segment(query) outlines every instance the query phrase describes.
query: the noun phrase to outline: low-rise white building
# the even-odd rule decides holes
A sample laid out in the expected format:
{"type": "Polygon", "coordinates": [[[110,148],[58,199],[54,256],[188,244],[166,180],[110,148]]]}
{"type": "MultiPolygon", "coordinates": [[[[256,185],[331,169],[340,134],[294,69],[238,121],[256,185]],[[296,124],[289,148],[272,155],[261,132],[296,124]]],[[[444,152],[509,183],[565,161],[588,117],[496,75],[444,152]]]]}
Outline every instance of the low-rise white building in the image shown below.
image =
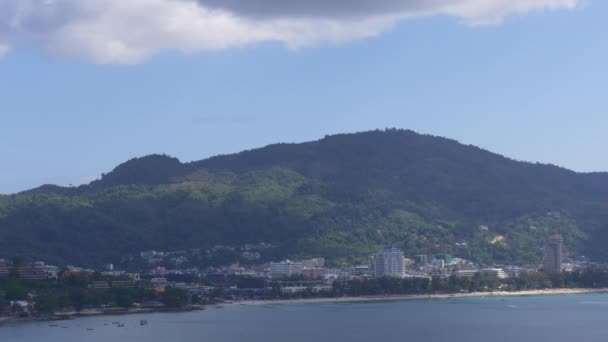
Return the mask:
{"type": "Polygon", "coordinates": [[[482,269],[465,269],[457,270],[453,273],[457,276],[464,277],[473,277],[478,274],[483,275],[495,275],[499,279],[505,279],[509,278],[508,274],[501,268],[484,268],[482,269]]]}

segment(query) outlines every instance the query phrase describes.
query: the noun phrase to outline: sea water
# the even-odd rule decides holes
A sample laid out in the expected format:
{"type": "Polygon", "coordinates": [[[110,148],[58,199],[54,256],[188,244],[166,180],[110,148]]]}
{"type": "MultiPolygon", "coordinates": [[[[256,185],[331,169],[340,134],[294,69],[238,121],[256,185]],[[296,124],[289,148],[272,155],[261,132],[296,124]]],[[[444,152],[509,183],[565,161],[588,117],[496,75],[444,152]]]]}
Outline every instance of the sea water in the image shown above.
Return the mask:
{"type": "Polygon", "coordinates": [[[311,304],[232,306],[221,308],[210,308],[199,312],[92,317],[58,322],[41,322],[21,323],[0,327],[0,342],[16,342],[59,341],[63,342],[88,341],[94,342],[121,341],[172,342],[184,341],[235,342],[331,342],[414,341],[437,342],[442,341],[487,342],[516,341],[579,342],[608,341],[608,294],[585,294],[581,295],[558,295],[552,296],[465,298],[354,303],[333,303],[311,304]],[[140,320],[148,320],[148,325],[141,325],[140,320]],[[112,322],[122,322],[124,326],[120,327],[112,322]]]}

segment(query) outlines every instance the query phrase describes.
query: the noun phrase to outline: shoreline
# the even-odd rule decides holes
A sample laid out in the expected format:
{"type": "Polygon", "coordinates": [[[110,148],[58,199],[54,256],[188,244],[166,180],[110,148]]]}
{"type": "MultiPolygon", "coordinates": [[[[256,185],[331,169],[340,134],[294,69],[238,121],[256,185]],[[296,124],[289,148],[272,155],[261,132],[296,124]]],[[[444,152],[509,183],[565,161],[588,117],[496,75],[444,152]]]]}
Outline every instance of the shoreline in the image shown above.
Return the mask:
{"type": "Polygon", "coordinates": [[[219,306],[241,306],[264,305],[314,304],[331,303],[358,303],[371,302],[394,301],[423,300],[463,298],[498,297],[514,297],[537,296],[564,295],[583,294],[608,293],[608,288],[594,289],[574,288],[576,289],[557,289],[535,290],[511,291],[478,292],[468,293],[425,294],[405,295],[380,295],[353,297],[313,298],[266,300],[247,300],[221,304],[219,306]]]}
{"type": "Polygon", "coordinates": [[[403,295],[381,295],[350,297],[311,298],[263,300],[246,300],[205,305],[194,305],[179,309],[156,309],[152,308],[120,309],[89,309],[78,312],[70,312],[56,313],[52,315],[24,318],[0,317],[0,328],[5,325],[35,322],[44,322],[63,321],[81,318],[100,316],[116,317],[127,315],[159,313],[181,313],[204,310],[210,308],[219,308],[241,306],[276,305],[311,304],[350,303],[355,303],[422,300],[436,300],[462,298],[507,297],[541,296],[608,293],[608,288],[590,289],[575,288],[571,289],[556,289],[534,290],[481,292],[465,293],[425,294],[403,295]]]}
{"type": "Polygon", "coordinates": [[[167,313],[180,313],[204,310],[207,307],[200,305],[193,305],[182,308],[139,308],[125,309],[121,308],[109,309],[86,309],[79,312],[76,311],[55,313],[51,315],[37,316],[24,318],[14,317],[0,317],[0,328],[5,325],[26,323],[33,322],[53,322],[66,321],[81,318],[102,316],[109,317],[115,317],[140,314],[167,313]]]}

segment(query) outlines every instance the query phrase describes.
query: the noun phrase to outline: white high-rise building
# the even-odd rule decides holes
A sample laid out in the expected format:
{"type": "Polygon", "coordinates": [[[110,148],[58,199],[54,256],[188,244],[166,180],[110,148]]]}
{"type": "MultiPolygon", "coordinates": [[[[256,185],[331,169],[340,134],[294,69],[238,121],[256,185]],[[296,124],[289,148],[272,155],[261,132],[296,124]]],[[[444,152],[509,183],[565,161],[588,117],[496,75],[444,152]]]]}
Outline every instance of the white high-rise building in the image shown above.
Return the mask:
{"type": "Polygon", "coordinates": [[[295,275],[299,275],[303,274],[303,266],[302,262],[293,262],[289,260],[286,260],[282,262],[274,263],[275,262],[270,263],[270,274],[271,278],[286,278],[295,275]]]}
{"type": "Polygon", "coordinates": [[[405,260],[403,252],[399,249],[392,246],[387,246],[380,252],[375,256],[374,263],[374,277],[405,277],[405,260]]]}

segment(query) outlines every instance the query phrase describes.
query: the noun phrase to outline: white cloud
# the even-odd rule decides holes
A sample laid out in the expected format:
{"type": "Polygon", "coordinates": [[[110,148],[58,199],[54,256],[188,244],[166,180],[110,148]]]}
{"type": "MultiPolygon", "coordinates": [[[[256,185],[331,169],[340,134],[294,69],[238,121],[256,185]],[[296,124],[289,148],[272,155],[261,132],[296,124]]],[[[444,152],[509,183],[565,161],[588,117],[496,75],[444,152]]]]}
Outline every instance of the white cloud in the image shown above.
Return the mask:
{"type": "Polygon", "coordinates": [[[445,14],[452,15],[460,18],[465,22],[472,25],[495,24],[501,23],[507,16],[517,14],[522,14],[534,11],[546,10],[573,9],[580,4],[581,0],[498,0],[494,1],[474,0],[468,1],[444,1],[443,10],[445,14]]]}
{"type": "Polygon", "coordinates": [[[9,51],[9,47],[6,45],[0,43],[0,56],[4,55],[5,54],[9,51]]]}
{"type": "Polygon", "coordinates": [[[224,49],[262,42],[279,42],[293,48],[345,42],[379,35],[402,19],[421,16],[446,15],[453,16],[470,25],[495,24],[502,22],[509,15],[545,10],[571,9],[577,7],[579,0],[221,0],[0,0],[0,42],[0,54],[7,51],[9,47],[24,44],[35,45],[56,55],[83,59],[98,63],[137,63],[162,50],[180,50],[186,52],[224,49]],[[250,10],[265,6],[276,10],[257,13],[250,10]]]}

